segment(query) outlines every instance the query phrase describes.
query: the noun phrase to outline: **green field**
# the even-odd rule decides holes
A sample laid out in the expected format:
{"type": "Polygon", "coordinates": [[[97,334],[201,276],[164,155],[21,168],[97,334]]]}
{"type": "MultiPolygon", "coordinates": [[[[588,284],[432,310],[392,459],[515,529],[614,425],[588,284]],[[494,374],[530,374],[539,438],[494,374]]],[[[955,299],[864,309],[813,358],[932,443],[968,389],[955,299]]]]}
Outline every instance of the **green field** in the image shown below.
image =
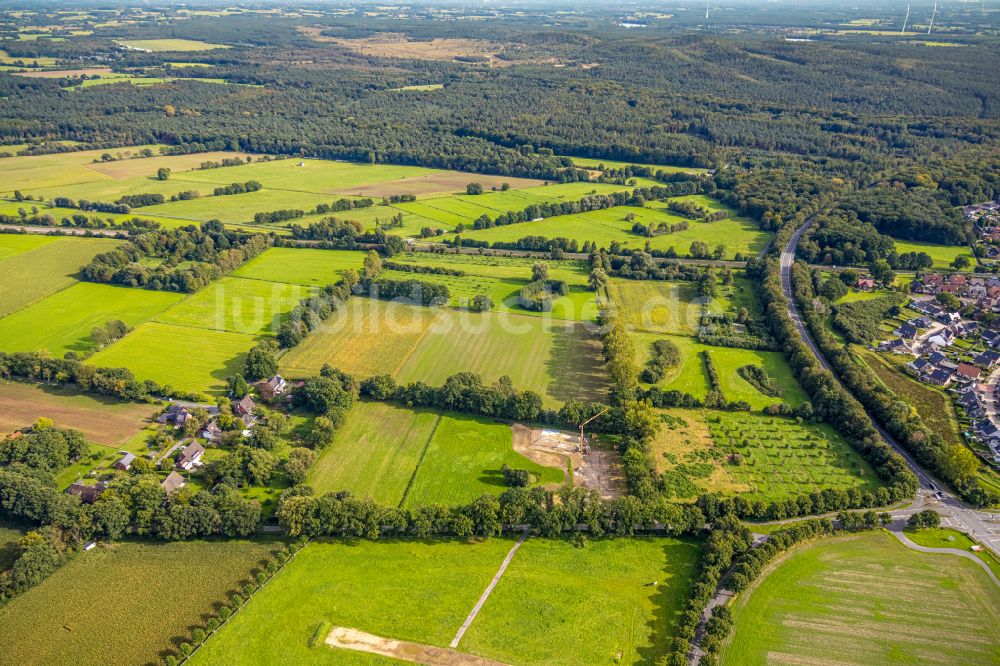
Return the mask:
{"type": "Polygon", "coordinates": [[[677,366],[668,370],[658,385],[663,389],[684,391],[700,399],[704,398],[709,388],[708,379],[700,352],[708,351],[718,374],[723,394],[728,401],[746,400],[755,411],[779,402],[785,402],[793,406],[798,406],[808,400],[806,394],[795,379],[790,367],[781,352],[763,351],[705,345],[690,338],[678,336],[666,336],[633,332],[632,336],[636,351],[636,359],[640,369],[644,368],[649,358],[652,343],[659,339],[668,339],[676,345],[680,353],[680,361],[677,366]],[[737,372],[744,365],[762,366],[781,391],[780,397],[769,397],[760,392],[737,372]]]}
{"type": "Polygon", "coordinates": [[[45,581],[0,608],[0,642],[4,647],[0,661],[11,664],[102,663],[131,664],[161,663],[163,653],[189,639],[190,627],[202,624],[209,613],[215,612],[215,603],[227,599],[278,543],[227,540],[166,543],[123,542],[79,554],[45,581]]]}
{"type": "Polygon", "coordinates": [[[611,301],[632,328],[641,331],[689,335],[696,334],[701,319],[702,307],[695,283],[688,282],[641,281],[614,279],[608,283],[607,291],[611,301]]]}
{"type": "Polygon", "coordinates": [[[149,322],[138,327],[123,339],[92,356],[88,362],[97,366],[130,368],[139,380],[149,379],[176,389],[217,394],[224,392],[227,377],[242,371],[245,355],[255,343],[255,337],[251,335],[149,322]]]}
{"type": "MultiPolygon", "coordinates": [[[[469,542],[447,541],[316,542],[306,547],[268,586],[193,657],[192,664],[388,664],[390,660],[309,643],[318,630],[321,636],[332,626],[350,627],[381,636],[446,647],[513,544],[508,538],[469,542]]],[[[595,664],[648,662],[667,652],[671,632],[689,589],[699,551],[693,542],[668,539],[595,540],[582,550],[567,542],[531,538],[520,550],[458,647],[460,651],[517,664],[595,664]]]]}
{"type": "Polygon", "coordinates": [[[70,351],[85,355],[97,349],[91,335],[92,329],[112,320],[122,320],[131,328],[144,323],[182,299],[183,294],[137,289],[85,282],[81,282],[53,294],[36,303],[0,319],[0,351],[36,351],[47,350],[53,357],[60,358],[70,351]]]}
{"type": "MultiPolygon", "coordinates": [[[[676,224],[684,219],[667,211],[665,203],[655,202],[646,207],[616,207],[572,215],[552,217],[541,221],[521,223],[481,230],[465,230],[462,237],[479,241],[496,242],[512,242],[526,236],[540,236],[548,238],[563,237],[576,240],[580,243],[590,240],[607,249],[613,240],[619,242],[623,248],[642,249],[648,241],[651,249],[666,250],[673,247],[679,256],[686,256],[693,241],[704,241],[713,249],[719,244],[725,247],[723,258],[732,259],[737,254],[757,254],[766,247],[771,234],[760,230],[752,220],[732,214],[729,218],[709,223],[690,221],[688,229],[649,238],[631,231],[633,222],[625,219],[626,215],[635,215],[635,221],[654,226],[661,223],[676,224]]],[[[727,209],[721,204],[700,194],[677,199],[691,200],[712,210],[727,209]]],[[[468,226],[474,218],[464,220],[468,226]]]]}
{"type": "Polygon", "coordinates": [[[970,260],[970,265],[966,270],[975,270],[976,260],[967,245],[952,246],[894,239],[895,250],[899,255],[908,252],[923,252],[932,257],[934,268],[948,268],[957,256],[963,256],[970,260]]]}
{"type": "Polygon", "coordinates": [[[347,490],[360,497],[369,497],[381,503],[395,505],[401,501],[439,419],[436,413],[423,410],[415,411],[382,403],[359,403],[352,408],[345,423],[339,430],[333,442],[322,450],[306,482],[319,493],[347,490]]]}
{"type": "Polygon", "coordinates": [[[288,248],[275,247],[267,250],[260,255],[239,267],[232,275],[237,277],[276,282],[321,287],[335,283],[339,280],[343,271],[351,268],[360,271],[365,254],[361,252],[288,248]]]}
{"type": "Polygon", "coordinates": [[[276,334],[280,323],[300,300],[309,296],[311,289],[300,285],[232,277],[227,277],[217,281],[157,316],[155,320],[162,323],[249,334],[276,334]]]}
{"type": "Polygon", "coordinates": [[[721,663],[751,666],[778,663],[873,664],[987,664],[1000,662],[1000,591],[977,565],[954,556],[919,553],[905,548],[888,534],[844,536],[795,549],[767,569],[754,587],[740,595],[734,607],[735,629],[721,656],[721,663]]]}
{"type": "MultiPolygon", "coordinates": [[[[150,215],[172,217],[201,221],[220,220],[227,223],[253,222],[255,213],[286,209],[296,209],[308,212],[320,204],[333,202],[333,196],[278,189],[265,188],[258,191],[226,196],[205,196],[198,198],[182,200],[144,207],[138,210],[150,215]]],[[[179,179],[174,187],[181,185],[179,179]]],[[[198,189],[195,184],[191,189],[198,189]]]]}
{"type": "Polygon", "coordinates": [[[328,318],[318,330],[313,331],[298,345],[280,358],[281,371],[288,377],[305,377],[317,374],[325,363],[359,377],[366,377],[378,374],[394,374],[411,354],[423,338],[435,315],[446,317],[447,313],[424,308],[358,297],[349,299],[342,308],[328,318]]]}
{"type": "Polygon", "coordinates": [[[973,553],[988,565],[995,575],[1000,576],[1000,560],[990,549],[983,547],[977,553],[971,549],[978,544],[966,534],[957,530],[949,528],[933,528],[929,529],[906,530],[906,536],[915,543],[922,546],[934,548],[954,548],[973,553]]]}
{"type": "Polygon", "coordinates": [[[445,312],[439,315],[398,370],[397,379],[403,383],[422,381],[439,386],[451,375],[465,371],[477,373],[489,384],[504,375],[509,376],[517,390],[532,390],[541,395],[546,406],[553,407],[570,399],[599,400],[605,397],[606,379],[603,374],[603,358],[599,338],[581,326],[536,317],[502,312],[489,313],[445,312]]]}
{"type": "Polygon", "coordinates": [[[0,274],[3,278],[0,282],[0,317],[14,312],[76,283],[79,270],[97,254],[113,249],[120,241],[101,239],[61,238],[49,243],[41,244],[34,248],[17,253],[0,260],[0,274]]]}
{"type": "Polygon", "coordinates": [[[453,505],[471,502],[485,493],[499,494],[507,489],[501,470],[503,464],[530,471],[540,484],[561,484],[564,478],[564,470],[538,465],[513,450],[512,433],[510,426],[485,419],[446,414],[441,416],[435,427],[409,488],[402,502],[403,506],[414,507],[437,504],[453,505]]]}
{"type": "Polygon", "coordinates": [[[55,237],[23,234],[2,234],[0,237],[0,261],[8,257],[35,249],[39,247],[53,242],[57,240],[55,237]]]}
{"type": "Polygon", "coordinates": [[[744,486],[752,496],[771,501],[810,493],[824,488],[874,490],[882,485],[872,468],[849,445],[839,434],[828,425],[805,422],[801,424],[792,419],[748,413],[712,412],[705,417],[714,444],[718,451],[710,456],[712,466],[722,465],[734,483],[744,486]],[[734,462],[734,456],[739,456],[739,463],[734,462]]]}
{"type": "MultiPolygon", "coordinates": [[[[532,267],[540,259],[530,258],[451,253],[441,254],[426,252],[409,252],[392,257],[393,262],[462,271],[468,276],[482,277],[503,280],[530,279],[532,267]]],[[[550,279],[565,281],[569,286],[585,287],[590,269],[586,262],[571,260],[543,260],[548,265],[550,279]]]]}
{"type": "Polygon", "coordinates": [[[432,504],[459,504],[471,501],[487,492],[498,494],[506,489],[500,470],[503,463],[535,473],[542,483],[560,483],[563,477],[563,471],[542,467],[513,452],[510,426],[467,416],[443,415],[427,410],[412,410],[382,403],[363,402],[355,406],[332,444],[322,450],[307,482],[320,493],[347,490],[360,497],[370,497],[383,504],[413,506],[432,504]]]}
{"type": "Polygon", "coordinates": [[[185,39],[142,39],[138,40],[123,40],[119,42],[125,46],[134,49],[155,52],[196,51],[205,51],[209,50],[230,48],[229,46],[209,43],[201,41],[185,39]]]}
{"type": "Polygon", "coordinates": [[[702,168],[674,166],[668,166],[645,163],[613,160],[598,158],[580,157],[568,156],[574,166],[581,168],[596,169],[602,166],[606,169],[619,169],[629,166],[640,166],[668,173],[700,173],[706,170],[702,168]]]}

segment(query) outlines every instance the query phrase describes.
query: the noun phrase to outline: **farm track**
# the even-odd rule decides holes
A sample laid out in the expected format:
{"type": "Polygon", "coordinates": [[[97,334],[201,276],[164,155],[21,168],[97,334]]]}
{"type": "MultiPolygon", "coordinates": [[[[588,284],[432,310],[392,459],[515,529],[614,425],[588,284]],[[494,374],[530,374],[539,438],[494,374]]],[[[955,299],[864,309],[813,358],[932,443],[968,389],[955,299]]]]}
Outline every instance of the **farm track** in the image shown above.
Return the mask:
{"type": "Polygon", "coordinates": [[[504,574],[517,552],[528,537],[528,531],[525,531],[508,553],[491,581],[456,634],[450,645],[451,648],[456,648],[466,632],[476,618],[504,574]]]}

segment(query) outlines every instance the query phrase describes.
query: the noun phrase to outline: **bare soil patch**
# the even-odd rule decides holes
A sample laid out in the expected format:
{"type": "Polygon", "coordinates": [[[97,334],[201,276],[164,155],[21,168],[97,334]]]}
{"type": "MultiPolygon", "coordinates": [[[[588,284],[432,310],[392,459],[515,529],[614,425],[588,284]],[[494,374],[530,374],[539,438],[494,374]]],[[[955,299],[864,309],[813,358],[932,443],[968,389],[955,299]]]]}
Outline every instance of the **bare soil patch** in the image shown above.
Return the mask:
{"type": "Polygon", "coordinates": [[[78,78],[84,75],[90,76],[107,74],[111,72],[110,68],[106,67],[97,67],[95,68],[65,70],[55,70],[33,71],[17,72],[16,75],[32,78],[78,78]]]}
{"type": "Polygon", "coordinates": [[[503,183],[509,184],[511,189],[520,189],[540,186],[544,184],[542,180],[457,172],[444,172],[369,184],[353,188],[329,190],[329,194],[336,194],[379,197],[400,194],[426,195],[431,194],[465,194],[465,186],[472,182],[481,183],[487,191],[493,187],[500,188],[503,183]]]}
{"type": "Polygon", "coordinates": [[[333,627],[324,642],[332,647],[369,653],[409,662],[434,666],[506,666],[501,662],[495,661],[445,648],[386,638],[349,628],[341,627],[333,627]]]}
{"type": "Polygon", "coordinates": [[[154,405],[125,403],[54,388],[12,382],[0,384],[0,435],[31,425],[40,417],[51,418],[57,427],[79,429],[91,440],[100,444],[115,445],[128,440],[140,430],[157,409],[154,405]]]}
{"type": "Polygon", "coordinates": [[[520,454],[541,465],[565,468],[568,460],[572,465],[575,485],[598,491],[602,498],[609,499],[623,496],[626,491],[625,477],[621,460],[617,453],[596,443],[592,444],[590,452],[585,456],[579,449],[577,434],[550,430],[534,429],[515,423],[512,427],[513,439],[513,448],[520,454]]]}

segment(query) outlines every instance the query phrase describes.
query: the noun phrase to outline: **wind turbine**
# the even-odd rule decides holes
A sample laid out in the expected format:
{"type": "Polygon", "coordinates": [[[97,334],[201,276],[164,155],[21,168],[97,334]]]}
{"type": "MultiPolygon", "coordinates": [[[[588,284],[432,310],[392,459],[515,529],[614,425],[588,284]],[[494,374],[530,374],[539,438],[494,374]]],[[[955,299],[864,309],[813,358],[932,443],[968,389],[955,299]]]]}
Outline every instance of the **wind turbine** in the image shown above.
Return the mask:
{"type": "Polygon", "coordinates": [[[905,34],[906,26],[907,24],[910,11],[910,6],[908,3],[906,11],[903,24],[901,31],[901,35],[905,34]]]}
{"type": "Polygon", "coordinates": [[[936,14],[937,6],[937,1],[935,0],[931,19],[928,28],[927,34],[929,35],[931,32],[936,14]]]}

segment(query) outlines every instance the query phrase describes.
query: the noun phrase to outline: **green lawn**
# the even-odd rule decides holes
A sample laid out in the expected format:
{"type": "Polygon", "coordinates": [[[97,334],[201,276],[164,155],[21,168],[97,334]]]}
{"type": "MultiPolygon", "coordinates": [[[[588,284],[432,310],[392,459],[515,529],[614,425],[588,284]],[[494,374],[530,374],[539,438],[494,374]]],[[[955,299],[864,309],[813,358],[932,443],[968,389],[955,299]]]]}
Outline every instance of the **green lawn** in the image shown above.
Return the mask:
{"type": "MultiPolygon", "coordinates": [[[[186,200],[172,201],[139,209],[148,214],[202,221],[217,219],[227,223],[252,222],[256,213],[285,209],[311,211],[319,204],[332,203],[334,196],[282,189],[270,189],[265,185],[264,189],[248,193],[224,196],[209,196],[186,200]]],[[[199,189],[195,184],[189,189],[199,189]]],[[[180,181],[174,185],[181,185],[180,181]]]]}
{"type": "Polygon", "coordinates": [[[976,263],[975,259],[967,245],[950,246],[912,241],[906,241],[895,239],[894,243],[897,254],[902,254],[908,252],[923,252],[931,256],[934,262],[933,267],[938,268],[945,268],[950,267],[952,261],[959,256],[964,256],[970,260],[970,266],[965,270],[974,270],[976,263]]]}
{"type": "Polygon", "coordinates": [[[157,316],[156,320],[163,323],[249,334],[276,334],[281,322],[300,300],[309,296],[312,288],[299,285],[233,277],[227,277],[217,281],[157,316]]]}
{"type": "Polygon", "coordinates": [[[404,506],[413,507],[435,504],[453,505],[471,502],[485,493],[499,494],[507,489],[501,470],[503,464],[530,471],[541,484],[561,484],[564,478],[564,470],[538,465],[513,450],[511,426],[484,419],[448,414],[441,416],[434,429],[403,502],[404,506]]]}
{"type": "Polygon", "coordinates": [[[734,606],[735,629],[721,656],[721,663],[751,666],[777,663],[898,664],[987,664],[1000,662],[1000,591],[977,565],[959,558],[908,550],[888,534],[867,534],[835,538],[795,549],[766,570],[755,587],[741,594],[734,606]]]}
{"type": "Polygon", "coordinates": [[[261,559],[278,546],[274,541],[253,542],[230,540],[165,543],[123,542],[81,553],[36,587],[0,607],[0,644],[4,645],[2,662],[29,665],[80,663],[148,664],[161,662],[164,653],[189,639],[191,626],[201,625],[219,601],[227,599],[257,568],[261,559]]]}
{"type": "Polygon", "coordinates": [[[61,238],[0,260],[0,274],[3,278],[0,282],[0,317],[19,310],[77,282],[79,271],[98,253],[109,251],[121,242],[113,240],[80,238],[61,238]]]}
{"type": "Polygon", "coordinates": [[[633,329],[641,331],[690,335],[695,334],[700,323],[702,308],[701,300],[698,296],[696,285],[690,282],[642,281],[619,279],[612,279],[607,286],[609,299],[633,329]]]}
{"type": "Polygon", "coordinates": [[[34,304],[0,319],[0,351],[36,351],[47,350],[53,357],[60,358],[69,351],[84,355],[96,350],[90,331],[112,320],[122,320],[131,328],[143,323],[182,299],[181,294],[81,282],[53,294],[34,304]]]}
{"type": "Polygon", "coordinates": [[[972,547],[978,544],[966,534],[957,530],[949,528],[934,528],[932,529],[906,530],[906,536],[913,542],[923,546],[935,548],[955,548],[973,553],[987,564],[999,578],[1000,576],[1000,560],[989,549],[982,547],[978,552],[972,551],[972,547]]]}
{"type": "Polygon", "coordinates": [[[670,639],[685,603],[699,557],[699,545],[689,540],[637,538],[591,541],[586,548],[579,548],[566,540],[530,539],[524,544],[463,640],[458,649],[512,664],[536,665],[621,664],[655,663],[667,653],[670,639]]]}
{"type": "Polygon", "coordinates": [[[256,342],[253,335],[149,322],[140,326],[126,337],[94,355],[88,361],[91,365],[128,368],[141,380],[150,379],[160,384],[187,391],[220,394],[224,392],[227,378],[242,371],[245,355],[256,342]]]}
{"type": "MultiPolygon", "coordinates": [[[[319,645],[308,647],[314,633],[322,636],[333,626],[350,627],[381,636],[446,647],[514,542],[504,538],[484,541],[411,540],[349,543],[322,541],[310,544],[193,658],[192,664],[388,664],[389,660],[319,645]]],[[[686,597],[698,558],[698,548],[693,542],[670,539],[596,540],[582,550],[567,542],[531,538],[522,546],[496,588],[458,647],[459,651],[517,664],[593,664],[650,662],[667,651],[671,631],[686,597]]]]}
{"type": "Polygon", "coordinates": [[[248,278],[267,281],[321,287],[335,283],[339,280],[343,271],[352,268],[360,271],[365,257],[364,252],[274,247],[269,249],[243,265],[232,274],[235,277],[248,278]]]}

